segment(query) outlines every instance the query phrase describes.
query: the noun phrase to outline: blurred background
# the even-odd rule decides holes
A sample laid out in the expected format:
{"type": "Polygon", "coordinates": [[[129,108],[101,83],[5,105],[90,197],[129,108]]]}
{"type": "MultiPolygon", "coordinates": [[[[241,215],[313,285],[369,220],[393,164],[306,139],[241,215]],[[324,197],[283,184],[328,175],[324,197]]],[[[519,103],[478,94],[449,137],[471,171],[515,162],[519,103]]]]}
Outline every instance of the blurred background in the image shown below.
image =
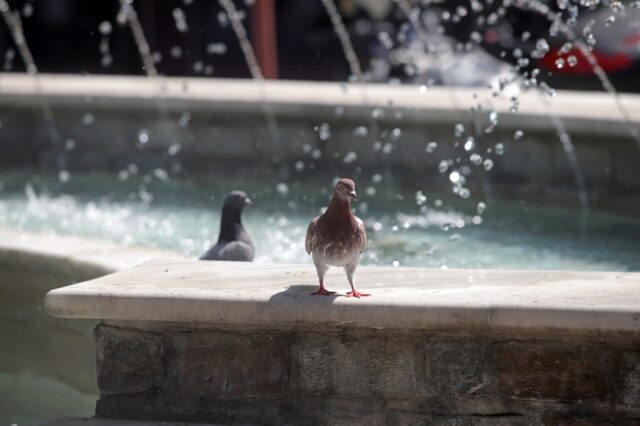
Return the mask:
{"type": "MultiPolygon", "coordinates": [[[[340,0],[336,2],[368,82],[425,83],[430,80],[442,85],[442,77],[432,62],[439,60],[452,72],[447,85],[481,85],[523,58],[531,59],[521,70],[528,71],[538,68],[549,84],[557,89],[602,90],[600,83],[577,46],[563,47],[568,42],[567,35],[551,28],[555,24],[544,15],[514,2],[433,0],[416,2],[424,9],[419,18],[429,36],[429,42],[441,53],[425,52],[416,29],[398,2],[390,0],[340,0]],[[567,66],[557,67],[556,59],[565,59],[567,66]]],[[[116,20],[120,7],[117,1],[88,2],[80,0],[55,1],[15,0],[10,6],[20,14],[26,39],[41,72],[89,74],[145,74],[131,31],[116,20]]],[[[267,77],[280,79],[346,81],[351,74],[334,27],[321,1],[271,0],[235,1],[251,39],[257,46],[258,55],[267,77]]],[[[249,71],[224,9],[215,1],[137,0],[135,6],[159,73],[169,76],[250,78],[249,71]]],[[[543,1],[538,2],[571,24],[571,30],[593,45],[593,55],[619,91],[637,92],[640,88],[637,77],[640,64],[638,21],[640,12],[635,1],[543,1]]],[[[4,31],[0,39],[0,52],[4,53],[3,71],[25,72],[9,32],[4,31]]]]}
{"type": "Polygon", "coordinates": [[[640,1],[580,0],[160,0],[0,0],[0,425],[35,425],[57,416],[91,416],[96,399],[92,323],[72,323],[47,316],[41,309],[45,291],[119,269],[113,258],[138,259],[139,252],[197,258],[217,241],[221,202],[230,190],[244,189],[255,203],[243,215],[243,223],[256,246],[256,262],[303,262],[312,265],[304,250],[304,234],[311,218],[323,212],[338,176],[356,180],[359,201],[353,208],[366,224],[369,242],[361,263],[394,267],[469,268],[469,283],[473,283],[472,269],[504,269],[640,271],[640,15],[640,1]]]}

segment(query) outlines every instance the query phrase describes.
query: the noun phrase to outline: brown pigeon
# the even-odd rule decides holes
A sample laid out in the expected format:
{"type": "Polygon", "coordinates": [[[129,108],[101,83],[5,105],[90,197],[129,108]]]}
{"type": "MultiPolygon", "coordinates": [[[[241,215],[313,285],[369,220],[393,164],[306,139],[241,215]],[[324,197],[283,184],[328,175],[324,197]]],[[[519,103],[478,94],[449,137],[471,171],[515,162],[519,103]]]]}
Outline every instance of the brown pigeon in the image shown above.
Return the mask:
{"type": "Polygon", "coordinates": [[[361,293],[355,288],[354,276],[361,254],[365,248],[367,240],[365,227],[362,221],[352,214],[351,207],[351,200],[357,201],[354,180],[343,178],[338,181],[328,207],[324,214],[312,220],[308,227],[306,237],[305,246],[307,253],[311,254],[317,271],[320,287],[313,295],[331,295],[336,293],[324,289],[324,277],[330,266],[344,267],[352,290],[347,293],[347,297],[356,297],[369,296],[369,294],[361,293]]]}

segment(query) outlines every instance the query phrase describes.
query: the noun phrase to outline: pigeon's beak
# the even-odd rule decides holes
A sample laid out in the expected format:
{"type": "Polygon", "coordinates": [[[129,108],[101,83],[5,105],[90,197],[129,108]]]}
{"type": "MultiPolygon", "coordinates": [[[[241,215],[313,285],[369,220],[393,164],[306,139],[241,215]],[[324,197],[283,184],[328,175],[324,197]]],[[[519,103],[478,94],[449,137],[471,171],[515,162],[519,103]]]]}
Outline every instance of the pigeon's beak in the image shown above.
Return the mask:
{"type": "Polygon", "coordinates": [[[246,198],[245,201],[245,206],[252,206],[252,204],[253,204],[251,199],[250,198],[246,198]]]}
{"type": "Polygon", "coordinates": [[[355,191],[350,191],[349,194],[350,198],[355,201],[359,200],[358,199],[355,191]]]}

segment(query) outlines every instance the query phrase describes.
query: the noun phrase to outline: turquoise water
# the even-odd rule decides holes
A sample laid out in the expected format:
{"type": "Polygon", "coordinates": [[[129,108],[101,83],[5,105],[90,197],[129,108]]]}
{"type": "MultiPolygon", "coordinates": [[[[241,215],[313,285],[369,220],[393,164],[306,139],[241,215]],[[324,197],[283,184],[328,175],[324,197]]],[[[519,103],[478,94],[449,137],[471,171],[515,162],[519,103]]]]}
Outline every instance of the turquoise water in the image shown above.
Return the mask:
{"type": "MultiPolygon", "coordinates": [[[[163,172],[151,173],[144,176],[73,175],[64,183],[55,176],[35,176],[24,174],[0,174],[0,226],[33,231],[47,231],[105,239],[123,243],[172,249],[189,256],[198,256],[217,239],[220,205],[225,193],[232,189],[245,189],[255,202],[244,216],[245,226],[255,242],[258,262],[311,262],[303,247],[307,223],[326,205],[332,184],[330,178],[320,184],[312,182],[292,183],[273,181],[183,181],[167,178],[163,172]]],[[[369,181],[358,186],[359,200],[355,207],[368,228],[370,244],[363,258],[364,264],[458,268],[564,269],[633,271],[640,270],[640,220],[592,212],[583,218],[578,212],[539,208],[520,203],[485,201],[486,206],[478,205],[480,201],[444,199],[423,189],[426,202],[420,194],[401,192],[382,183],[376,186],[369,181]]]]}
{"type": "Polygon", "coordinates": [[[20,426],[35,426],[50,420],[70,416],[89,417],[93,415],[94,411],[96,396],[81,392],[66,384],[49,376],[39,374],[29,370],[22,370],[11,373],[0,372],[0,395],[2,399],[0,403],[0,425],[7,426],[14,424],[20,426]]]}
{"type": "MultiPolygon", "coordinates": [[[[258,262],[312,262],[304,251],[303,242],[307,224],[327,203],[332,183],[303,182],[299,183],[241,181],[185,181],[170,179],[160,172],[143,176],[113,176],[93,174],[72,174],[64,183],[56,176],[37,176],[24,173],[0,174],[0,226],[31,231],[43,231],[111,240],[119,243],[151,246],[174,250],[189,256],[198,256],[216,240],[221,202],[226,192],[237,188],[247,190],[255,205],[245,212],[245,225],[256,244],[258,262]]],[[[524,203],[465,201],[441,198],[437,194],[404,192],[381,183],[377,186],[370,183],[360,185],[357,213],[367,224],[370,243],[363,260],[365,264],[451,268],[508,268],[640,271],[640,220],[596,213],[582,216],[576,212],[532,207],[524,203]]],[[[83,391],[45,373],[51,366],[23,362],[30,353],[28,342],[42,342],[47,335],[42,326],[24,326],[19,337],[10,333],[12,370],[0,371],[0,425],[36,425],[45,420],[67,415],[88,416],[93,412],[95,394],[83,391]]],[[[36,294],[23,310],[0,325],[36,323],[42,294],[36,294]]],[[[93,358],[92,348],[79,344],[78,357],[93,358]]],[[[64,342],[61,336],[49,336],[49,346],[64,342]]],[[[88,367],[84,376],[92,376],[88,367]]]]}

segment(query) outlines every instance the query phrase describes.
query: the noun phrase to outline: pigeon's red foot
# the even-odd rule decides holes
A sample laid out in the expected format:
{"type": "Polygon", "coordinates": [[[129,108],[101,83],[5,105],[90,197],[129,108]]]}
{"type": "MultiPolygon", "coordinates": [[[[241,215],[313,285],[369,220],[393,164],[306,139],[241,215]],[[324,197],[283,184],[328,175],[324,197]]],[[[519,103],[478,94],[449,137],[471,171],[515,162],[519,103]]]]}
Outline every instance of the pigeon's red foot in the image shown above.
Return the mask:
{"type": "Polygon", "coordinates": [[[336,292],[327,290],[323,287],[321,287],[315,292],[311,293],[311,295],[315,295],[330,296],[336,293],[336,292]]]}
{"type": "Polygon", "coordinates": [[[372,294],[362,293],[356,290],[354,290],[349,292],[345,295],[348,297],[355,297],[357,298],[370,296],[372,294]]]}

